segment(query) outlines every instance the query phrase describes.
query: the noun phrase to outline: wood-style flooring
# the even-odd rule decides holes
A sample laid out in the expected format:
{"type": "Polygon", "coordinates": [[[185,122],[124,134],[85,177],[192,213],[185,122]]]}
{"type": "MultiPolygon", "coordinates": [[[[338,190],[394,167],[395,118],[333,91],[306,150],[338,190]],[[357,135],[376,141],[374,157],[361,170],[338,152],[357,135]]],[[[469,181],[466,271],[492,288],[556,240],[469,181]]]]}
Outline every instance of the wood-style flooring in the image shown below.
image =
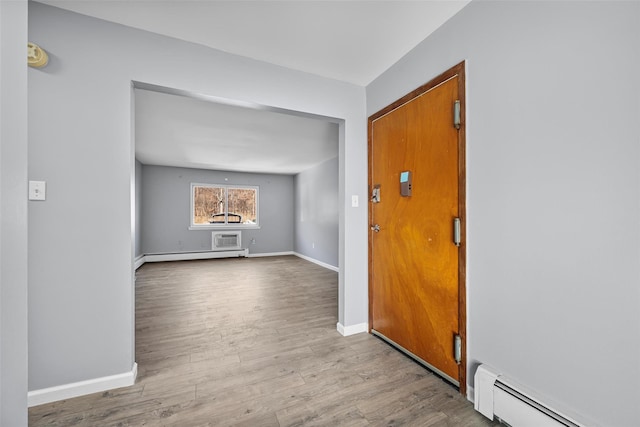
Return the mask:
{"type": "Polygon", "coordinates": [[[382,341],[366,333],[343,337],[336,331],[337,313],[337,273],[293,256],[280,257],[224,259],[146,264],[138,270],[136,284],[136,359],[139,371],[136,383],[132,386],[30,408],[29,426],[405,426],[484,426],[493,424],[473,410],[472,405],[453,388],[382,341]]]}

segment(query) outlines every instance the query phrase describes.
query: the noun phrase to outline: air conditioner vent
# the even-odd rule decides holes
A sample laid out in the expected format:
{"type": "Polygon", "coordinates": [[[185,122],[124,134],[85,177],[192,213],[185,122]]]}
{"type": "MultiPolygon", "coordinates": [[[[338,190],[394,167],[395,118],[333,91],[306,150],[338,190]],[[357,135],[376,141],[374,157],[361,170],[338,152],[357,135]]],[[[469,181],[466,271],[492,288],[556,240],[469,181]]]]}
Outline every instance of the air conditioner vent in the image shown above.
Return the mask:
{"type": "Polygon", "coordinates": [[[241,249],[241,231],[236,231],[232,232],[212,232],[212,251],[219,251],[234,250],[241,249]]]}

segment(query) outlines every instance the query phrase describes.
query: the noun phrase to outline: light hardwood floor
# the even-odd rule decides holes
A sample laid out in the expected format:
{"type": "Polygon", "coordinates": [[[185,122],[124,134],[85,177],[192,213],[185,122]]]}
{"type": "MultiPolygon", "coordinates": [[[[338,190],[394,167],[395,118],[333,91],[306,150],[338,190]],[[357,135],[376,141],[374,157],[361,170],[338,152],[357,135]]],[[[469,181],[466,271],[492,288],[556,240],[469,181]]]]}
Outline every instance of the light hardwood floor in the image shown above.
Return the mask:
{"type": "Polygon", "coordinates": [[[136,358],[139,368],[138,380],[133,386],[34,407],[29,410],[30,426],[418,426],[484,426],[493,424],[474,411],[471,405],[453,388],[380,340],[368,334],[343,337],[336,332],[337,312],[337,273],[292,256],[280,257],[193,261],[147,264],[138,270],[136,285],[136,358]]]}

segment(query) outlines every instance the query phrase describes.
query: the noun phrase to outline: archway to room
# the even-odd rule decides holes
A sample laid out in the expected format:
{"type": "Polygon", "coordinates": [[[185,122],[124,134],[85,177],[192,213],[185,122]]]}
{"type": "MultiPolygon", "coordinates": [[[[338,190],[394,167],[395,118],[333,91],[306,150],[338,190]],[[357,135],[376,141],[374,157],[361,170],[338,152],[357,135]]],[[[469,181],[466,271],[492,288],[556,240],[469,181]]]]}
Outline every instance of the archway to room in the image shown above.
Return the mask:
{"type": "MultiPolygon", "coordinates": [[[[221,230],[217,220],[212,225],[194,223],[193,185],[212,185],[224,191],[225,202],[235,187],[258,188],[260,204],[258,218],[246,220],[246,214],[239,224],[229,224],[229,231],[240,231],[242,248],[248,249],[250,257],[293,254],[337,272],[339,263],[339,231],[341,218],[339,156],[344,139],[343,120],[197,94],[175,89],[135,82],[132,92],[135,134],[134,141],[136,171],[133,179],[138,197],[134,201],[134,270],[145,262],[154,261],[217,258],[218,254],[212,254],[213,233],[221,230]]],[[[222,219],[232,223],[233,208],[230,203],[222,212],[222,219]]]]}

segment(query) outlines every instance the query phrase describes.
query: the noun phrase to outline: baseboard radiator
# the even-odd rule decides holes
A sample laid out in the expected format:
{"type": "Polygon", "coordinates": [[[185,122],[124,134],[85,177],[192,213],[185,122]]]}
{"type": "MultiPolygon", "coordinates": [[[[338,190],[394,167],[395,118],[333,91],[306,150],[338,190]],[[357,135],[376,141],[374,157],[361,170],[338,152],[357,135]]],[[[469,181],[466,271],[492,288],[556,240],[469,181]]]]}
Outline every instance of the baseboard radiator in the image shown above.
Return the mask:
{"type": "Polygon", "coordinates": [[[474,391],[474,406],[476,410],[492,420],[496,418],[501,422],[513,427],[583,427],[578,422],[563,415],[552,409],[527,393],[519,386],[507,378],[501,375],[494,369],[483,364],[479,366],[474,377],[475,386],[474,391]]]}

